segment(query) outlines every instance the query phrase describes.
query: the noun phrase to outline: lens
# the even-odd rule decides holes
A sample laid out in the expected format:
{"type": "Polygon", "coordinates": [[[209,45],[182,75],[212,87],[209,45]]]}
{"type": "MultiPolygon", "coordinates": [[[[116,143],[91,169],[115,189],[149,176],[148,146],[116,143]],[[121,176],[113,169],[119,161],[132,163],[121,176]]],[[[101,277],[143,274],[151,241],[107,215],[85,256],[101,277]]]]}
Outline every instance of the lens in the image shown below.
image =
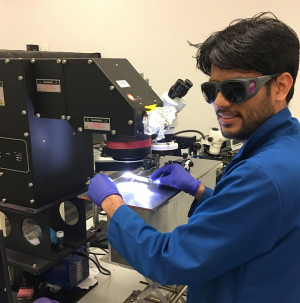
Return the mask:
{"type": "Polygon", "coordinates": [[[233,103],[236,103],[241,102],[245,99],[246,95],[246,91],[244,86],[241,82],[233,81],[225,81],[221,83],[221,92],[224,97],[229,101],[233,103]]]}
{"type": "Polygon", "coordinates": [[[213,103],[215,101],[216,97],[216,88],[214,84],[210,83],[205,83],[201,85],[202,93],[206,102],[211,103],[213,103]]]}
{"type": "Polygon", "coordinates": [[[182,79],[178,79],[175,84],[171,87],[168,93],[168,95],[171,99],[175,99],[179,95],[181,91],[184,86],[184,81],[182,79]]]}

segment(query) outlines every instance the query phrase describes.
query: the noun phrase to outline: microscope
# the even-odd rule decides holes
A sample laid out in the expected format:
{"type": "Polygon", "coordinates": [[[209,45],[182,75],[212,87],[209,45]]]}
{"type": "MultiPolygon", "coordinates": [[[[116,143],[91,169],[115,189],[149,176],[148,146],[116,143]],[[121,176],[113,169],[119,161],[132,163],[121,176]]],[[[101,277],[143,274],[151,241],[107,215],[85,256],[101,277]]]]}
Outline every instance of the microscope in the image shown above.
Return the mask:
{"type": "Polygon", "coordinates": [[[160,99],[163,101],[164,108],[160,110],[162,111],[160,115],[165,118],[158,121],[163,121],[160,125],[157,121],[151,121],[151,117],[144,121],[145,128],[145,132],[151,134],[155,133],[157,135],[153,141],[152,146],[152,150],[157,152],[162,151],[170,151],[178,149],[178,144],[173,140],[173,136],[175,129],[178,125],[178,114],[187,104],[185,97],[188,92],[193,85],[193,83],[187,78],[184,82],[182,79],[178,79],[171,87],[168,91],[164,92],[160,99]],[[165,110],[170,108],[169,113],[165,110]],[[165,119],[167,122],[164,123],[165,119]]]}

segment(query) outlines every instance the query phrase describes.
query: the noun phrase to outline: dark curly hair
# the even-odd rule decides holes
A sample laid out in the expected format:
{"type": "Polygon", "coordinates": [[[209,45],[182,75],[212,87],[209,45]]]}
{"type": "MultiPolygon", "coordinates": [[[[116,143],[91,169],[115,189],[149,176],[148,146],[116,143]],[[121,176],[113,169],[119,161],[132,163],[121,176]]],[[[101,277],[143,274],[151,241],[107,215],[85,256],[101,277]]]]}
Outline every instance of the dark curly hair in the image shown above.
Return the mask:
{"type": "Polygon", "coordinates": [[[250,71],[254,70],[266,75],[287,72],[292,76],[294,82],[286,98],[288,104],[294,93],[294,88],[299,66],[299,39],[294,30],[280,20],[271,12],[262,12],[251,18],[233,20],[228,27],[221,31],[213,33],[204,43],[196,44],[190,44],[198,48],[196,56],[197,62],[197,68],[207,75],[210,75],[212,64],[218,68],[224,70],[237,69],[250,71]]]}

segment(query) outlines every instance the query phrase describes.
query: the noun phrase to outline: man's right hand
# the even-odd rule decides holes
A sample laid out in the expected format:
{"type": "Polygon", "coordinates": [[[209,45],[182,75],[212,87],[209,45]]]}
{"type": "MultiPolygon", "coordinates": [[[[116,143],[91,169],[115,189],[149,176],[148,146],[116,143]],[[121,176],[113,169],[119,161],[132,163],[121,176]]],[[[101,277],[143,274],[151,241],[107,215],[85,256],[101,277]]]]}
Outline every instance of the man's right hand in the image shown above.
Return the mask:
{"type": "Polygon", "coordinates": [[[118,190],[116,185],[107,175],[103,174],[97,174],[96,176],[91,179],[90,184],[88,188],[88,195],[92,202],[101,207],[102,201],[107,197],[111,195],[119,195],[122,199],[122,197],[118,190]]]}
{"type": "Polygon", "coordinates": [[[172,186],[177,189],[185,192],[193,196],[195,195],[202,181],[197,180],[188,173],[181,165],[177,163],[172,163],[174,164],[169,164],[162,167],[153,173],[150,177],[155,184],[172,186]]]}

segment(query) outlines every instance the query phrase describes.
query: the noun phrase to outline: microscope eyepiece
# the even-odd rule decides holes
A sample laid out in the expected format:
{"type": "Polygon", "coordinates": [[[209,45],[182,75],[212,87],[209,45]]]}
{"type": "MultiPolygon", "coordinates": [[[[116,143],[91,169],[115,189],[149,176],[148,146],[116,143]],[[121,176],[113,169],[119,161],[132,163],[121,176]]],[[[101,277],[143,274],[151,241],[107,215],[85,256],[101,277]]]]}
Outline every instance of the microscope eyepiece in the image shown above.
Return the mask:
{"type": "Polygon", "coordinates": [[[187,78],[184,82],[184,85],[179,95],[178,94],[178,98],[181,98],[185,96],[189,90],[193,85],[193,83],[188,79],[187,78]]]}
{"type": "Polygon", "coordinates": [[[171,87],[168,93],[168,96],[172,99],[174,99],[179,96],[185,84],[185,83],[182,79],[178,79],[175,84],[171,87]]]}
{"type": "Polygon", "coordinates": [[[189,79],[186,79],[185,82],[185,87],[186,85],[189,89],[190,88],[194,85],[193,84],[189,79]]]}

